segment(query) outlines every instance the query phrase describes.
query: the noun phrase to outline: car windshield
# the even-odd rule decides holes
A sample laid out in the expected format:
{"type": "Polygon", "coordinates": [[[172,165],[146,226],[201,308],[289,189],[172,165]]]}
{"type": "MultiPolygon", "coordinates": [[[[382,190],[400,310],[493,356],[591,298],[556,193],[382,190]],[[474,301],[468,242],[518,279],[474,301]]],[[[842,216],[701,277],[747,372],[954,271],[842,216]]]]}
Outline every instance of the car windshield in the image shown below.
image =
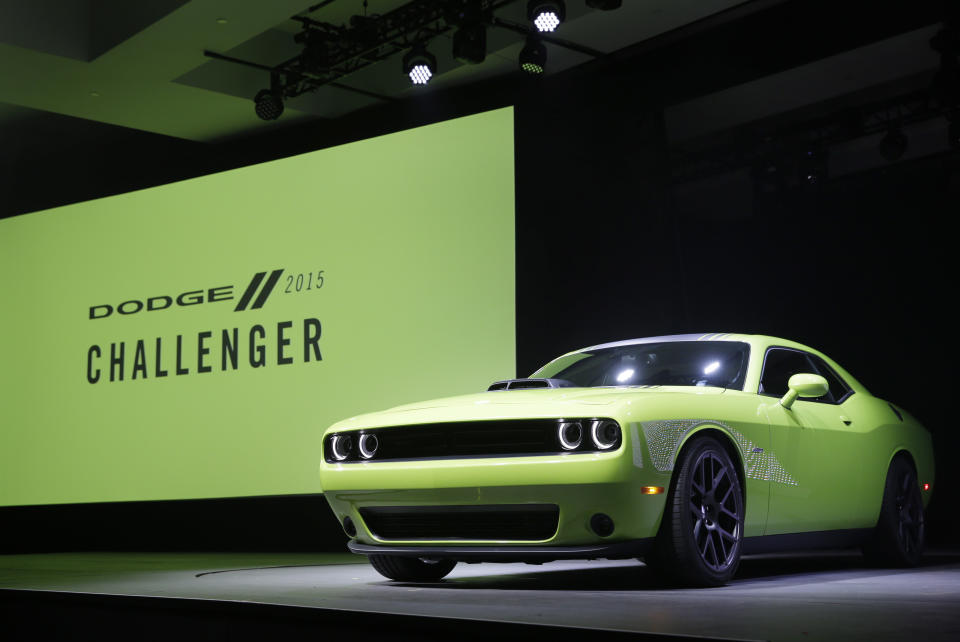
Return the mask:
{"type": "Polygon", "coordinates": [[[551,378],[569,381],[580,387],[661,385],[692,386],[712,386],[735,389],[743,389],[750,346],[744,342],[726,341],[673,341],[666,342],[634,344],[603,348],[570,354],[550,362],[531,376],[535,378],[551,378]]]}

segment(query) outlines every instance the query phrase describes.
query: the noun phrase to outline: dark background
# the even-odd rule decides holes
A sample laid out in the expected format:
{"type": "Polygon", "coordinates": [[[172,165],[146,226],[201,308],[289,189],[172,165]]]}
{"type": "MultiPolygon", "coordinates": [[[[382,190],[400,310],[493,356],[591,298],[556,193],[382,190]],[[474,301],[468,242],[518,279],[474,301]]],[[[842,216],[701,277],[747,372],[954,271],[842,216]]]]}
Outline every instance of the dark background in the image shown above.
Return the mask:
{"type": "MultiPolygon", "coordinates": [[[[829,171],[813,185],[797,178],[797,156],[813,144],[797,134],[810,119],[841,118],[851,107],[824,106],[819,111],[698,142],[697,155],[731,143],[741,152],[712,163],[707,171],[691,171],[692,150],[670,145],[663,112],[668,105],[938,20],[941,4],[919,2],[905,15],[892,12],[871,20],[838,12],[834,3],[812,2],[783,4],[701,33],[655,42],[532,84],[520,78],[442,92],[342,118],[332,124],[307,125],[232,143],[205,145],[90,122],[81,138],[65,117],[22,128],[3,142],[18,149],[0,169],[0,215],[7,216],[188,178],[509,104],[516,104],[517,216],[517,367],[522,377],[561,353],[595,343],[642,336],[696,332],[745,332],[787,337],[824,351],[851,372],[874,394],[909,409],[933,433],[938,467],[928,535],[931,544],[948,545],[957,522],[953,507],[960,483],[952,458],[960,444],[949,414],[955,368],[950,305],[955,293],[953,222],[960,210],[960,151],[950,150],[830,176],[829,171]],[[775,181],[756,159],[756,139],[779,152],[775,181]]],[[[71,550],[341,550],[345,539],[320,495],[214,500],[0,508],[0,551],[71,550]]]]}

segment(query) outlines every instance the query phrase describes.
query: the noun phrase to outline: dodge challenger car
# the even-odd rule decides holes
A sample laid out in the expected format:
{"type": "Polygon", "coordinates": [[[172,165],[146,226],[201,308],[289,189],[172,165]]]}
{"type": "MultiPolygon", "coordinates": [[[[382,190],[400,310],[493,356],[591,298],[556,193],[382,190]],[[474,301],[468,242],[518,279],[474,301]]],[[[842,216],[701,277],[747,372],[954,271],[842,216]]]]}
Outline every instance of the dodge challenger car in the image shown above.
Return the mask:
{"type": "Polygon", "coordinates": [[[330,427],[322,437],[321,486],[355,553],[364,554],[380,574],[397,581],[438,581],[459,562],[541,562],[564,559],[636,559],[684,585],[715,586],[727,582],[736,571],[742,554],[811,547],[857,546],[878,563],[916,565],[924,544],[924,510],[930,499],[934,470],[931,435],[906,410],[873,396],[842,367],[822,353],[792,341],[758,335],[708,334],[645,338],[593,346],[561,356],[526,378],[494,382],[486,392],[413,404],[345,420],[330,427]]]}

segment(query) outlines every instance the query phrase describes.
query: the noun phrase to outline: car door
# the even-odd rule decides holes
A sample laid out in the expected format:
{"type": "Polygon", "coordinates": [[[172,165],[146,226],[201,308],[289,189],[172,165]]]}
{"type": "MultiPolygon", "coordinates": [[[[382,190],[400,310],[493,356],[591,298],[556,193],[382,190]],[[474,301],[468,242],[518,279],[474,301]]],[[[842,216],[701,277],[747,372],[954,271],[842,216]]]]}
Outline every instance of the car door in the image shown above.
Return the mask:
{"type": "Polygon", "coordinates": [[[771,426],[771,453],[780,464],[779,477],[771,476],[766,534],[834,530],[852,528],[858,524],[857,517],[862,510],[858,503],[861,496],[858,477],[850,474],[848,454],[857,452],[860,434],[850,429],[852,418],[845,414],[845,403],[852,393],[850,387],[819,357],[805,351],[783,347],[770,347],[766,353],[758,393],[771,397],[766,409],[771,426]],[[787,392],[789,377],[799,373],[819,374],[827,380],[831,390],[821,398],[796,400],[790,409],[784,408],[778,401],[787,392]]]}

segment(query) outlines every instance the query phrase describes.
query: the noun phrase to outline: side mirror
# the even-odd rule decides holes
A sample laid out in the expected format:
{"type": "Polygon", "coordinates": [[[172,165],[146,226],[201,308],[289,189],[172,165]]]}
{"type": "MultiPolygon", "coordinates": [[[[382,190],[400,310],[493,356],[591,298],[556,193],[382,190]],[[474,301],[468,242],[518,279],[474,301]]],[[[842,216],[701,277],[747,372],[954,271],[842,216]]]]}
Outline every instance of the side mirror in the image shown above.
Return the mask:
{"type": "Polygon", "coordinates": [[[806,373],[800,373],[792,375],[788,382],[789,390],[779,402],[784,408],[789,409],[797,398],[813,398],[825,395],[829,390],[829,385],[825,378],[819,375],[806,373]]]}

